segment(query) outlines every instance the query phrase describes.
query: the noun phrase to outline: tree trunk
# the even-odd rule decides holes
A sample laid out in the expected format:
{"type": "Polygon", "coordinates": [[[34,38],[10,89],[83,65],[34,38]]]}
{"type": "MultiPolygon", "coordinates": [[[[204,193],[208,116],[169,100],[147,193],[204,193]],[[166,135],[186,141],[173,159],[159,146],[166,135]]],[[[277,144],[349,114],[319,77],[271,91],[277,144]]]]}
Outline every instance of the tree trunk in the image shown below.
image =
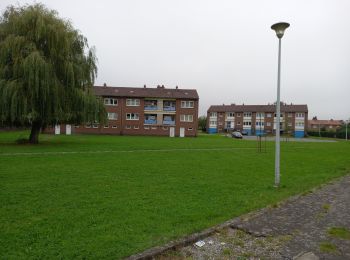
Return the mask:
{"type": "Polygon", "coordinates": [[[42,122],[38,121],[36,121],[32,123],[31,134],[30,132],[29,143],[32,144],[38,144],[39,142],[39,136],[40,130],[42,126],[42,122]]]}

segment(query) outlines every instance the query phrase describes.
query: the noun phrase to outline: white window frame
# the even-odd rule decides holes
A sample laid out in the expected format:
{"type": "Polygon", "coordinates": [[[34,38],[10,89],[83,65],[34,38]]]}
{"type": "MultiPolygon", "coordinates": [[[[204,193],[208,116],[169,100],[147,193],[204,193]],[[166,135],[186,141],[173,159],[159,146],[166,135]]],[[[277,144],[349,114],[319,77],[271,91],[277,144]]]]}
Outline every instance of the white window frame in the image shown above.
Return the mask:
{"type": "Polygon", "coordinates": [[[108,121],[109,120],[117,120],[118,118],[118,114],[114,112],[107,112],[108,121]]]}
{"type": "Polygon", "coordinates": [[[271,122],[267,122],[266,125],[267,126],[271,127],[269,126],[271,126],[271,122]]]}
{"type": "Polygon", "coordinates": [[[126,120],[132,120],[134,121],[139,120],[139,113],[127,113],[126,116],[126,120]]]}
{"type": "Polygon", "coordinates": [[[295,114],[297,115],[294,117],[299,118],[304,118],[304,113],[299,112],[295,114]]]}
{"type": "Polygon", "coordinates": [[[227,115],[226,113],[227,118],[234,118],[235,117],[235,113],[233,112],[227,112],[227,115]]]}
{"type": "Polygon", "coordinates": [[[180,122],[193,122],[193,115],[180,115],[180,122]]]}
{"type": "Polygon", "coordinates": [[[117,106],[118,104],[118,99],[114,98],[104,98],[104,105],[109,106],[117,106]]]}
{"type": "Polygon", "coordinates": [[[211,112],[210,115],[210,117],[216,118],[217,116],[217,112],[211,112]]]}
{"type": "Polygon", "coordinates": [[[250,112],[244,112],[243,115],[243,117],[252,117],[252,113],[250,112]]]}
{"type": "Polygon", "coordinates": [[[126,125],[125,128],[126,129],[131,129],[131,126],[130,125],[126,125]]]}
{"type": "Polygon", "coordinates": [[[140,106],[140,99],[127,99],[126,102],[126,106],[140,106]]]}
{"type": "Polygon", "coordinates": [[[194,108],[194,101],[181,101],[181,108],[194,108]]]}

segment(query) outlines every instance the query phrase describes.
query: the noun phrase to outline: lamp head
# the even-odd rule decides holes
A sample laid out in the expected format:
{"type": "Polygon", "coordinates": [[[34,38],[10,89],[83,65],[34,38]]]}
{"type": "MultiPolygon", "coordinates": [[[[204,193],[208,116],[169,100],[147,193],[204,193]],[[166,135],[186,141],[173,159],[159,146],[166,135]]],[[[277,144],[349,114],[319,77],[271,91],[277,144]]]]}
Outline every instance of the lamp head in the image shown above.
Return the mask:
{"type": "Polygon", "coordinates": [[[271,26],[271,28],[273,31],[274,29],[278,38],[282,38],[284,34],[284,32],[290,25],[289,23],[281,22],[274,24],[271,26]]]}

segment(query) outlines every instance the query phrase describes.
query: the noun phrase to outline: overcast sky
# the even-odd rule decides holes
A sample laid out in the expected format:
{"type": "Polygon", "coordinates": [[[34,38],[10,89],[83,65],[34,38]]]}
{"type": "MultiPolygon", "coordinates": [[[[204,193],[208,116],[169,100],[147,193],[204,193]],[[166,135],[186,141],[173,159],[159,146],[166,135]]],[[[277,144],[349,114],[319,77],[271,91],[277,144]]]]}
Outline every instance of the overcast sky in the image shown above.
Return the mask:
{"type": "MultiPolygon", "coordinates": [[[[282,40],[282,63],[281,100],[288,103],[307,104],[309,108],[309,117],[316,115],[320,119],[345,119],[350,117],[350,0],[247,0],[243,1],[229,0],[225,1],[185,0],[126,0],[122,1],[86,0],[58,0],[56,1],[40,1],[47,6],[59,12],[60,17],[70,19],[74,26],[88,39],[90,46],[95,46],[98,59],[98,77],[95,83],[99,85],[105,83],[110,86],[141,87],[145,84],[149,87],[154,87],[159,84],[171,88],[196,88],[200,97],[200,115],[205,114],[210,105],[221,104],[266,104],[276,101],[278,39],[270,28],[273,23],[283,21],[291,23],[282,40]]],[[[0,6],[1,12],[9,4],[33,3],[33,1],[15,1],[1,0],[0,6]]]]}

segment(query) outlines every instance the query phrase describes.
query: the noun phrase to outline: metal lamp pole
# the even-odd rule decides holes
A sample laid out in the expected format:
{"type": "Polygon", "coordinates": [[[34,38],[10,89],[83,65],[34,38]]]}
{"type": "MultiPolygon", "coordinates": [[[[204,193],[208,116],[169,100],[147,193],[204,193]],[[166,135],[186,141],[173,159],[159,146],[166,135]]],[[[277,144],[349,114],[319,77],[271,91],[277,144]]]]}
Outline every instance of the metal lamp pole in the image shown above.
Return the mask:
{"type": "Polygon", "coordinates": [[[274,29],[279,40],[278,61],[278,70],[277,91],[276,113],[276,138],[275,142],[276,146],[275,151],[275,187],[279,187],[280,183],[280,83],[281,61],[281,38],[283,37],[285,29],[289,28],[289,23],[282,22],[274,24],[270,27],[273,31],[274,29]]]}

